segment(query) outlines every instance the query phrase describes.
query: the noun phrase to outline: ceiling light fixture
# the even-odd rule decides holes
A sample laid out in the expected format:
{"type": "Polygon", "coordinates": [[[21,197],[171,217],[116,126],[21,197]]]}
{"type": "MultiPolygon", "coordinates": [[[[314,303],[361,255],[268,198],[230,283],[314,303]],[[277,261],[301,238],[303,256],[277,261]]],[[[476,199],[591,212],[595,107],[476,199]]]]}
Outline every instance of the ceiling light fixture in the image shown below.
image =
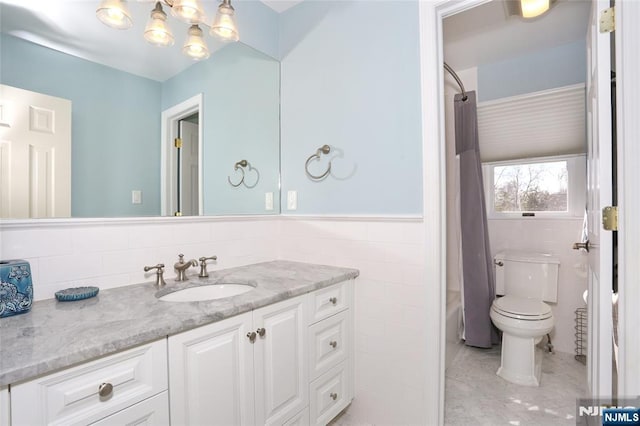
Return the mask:
{"type": "Polygon", "coordinates": [[[544,13],[549,9],[550,5],[550,0],[520,0],[521,11],[523,18],[533,18],[539,16],[544,13]]]}
{"type": "MultiPolygon", "coordinates": [[[[167,22],[167,15],[162,8],[163,4],[171,8],[171,14],[182,21],[190,24],[187,40],[184,45],[182,50],[184,54],[196,60],[207,59],[210,55],[200,25],[210,26],[205,23],[206,19],[200,0],[163,0],[156,3],[150,14],[150,18],[145,28],[144,37],[148,42],[157,46],[172,46],[175,40],[167,22]]],[[[133,27],[133,22],[125,0],[102,0],[96,12],[97,18],[106,25],[118,29],[127,29],[133,27]]],[[[210,34],[216,36],[224,41],[239,41],[239,35],[235,18],[235,11],[228,0],[222,0],[210,28],[210,34]]]]}

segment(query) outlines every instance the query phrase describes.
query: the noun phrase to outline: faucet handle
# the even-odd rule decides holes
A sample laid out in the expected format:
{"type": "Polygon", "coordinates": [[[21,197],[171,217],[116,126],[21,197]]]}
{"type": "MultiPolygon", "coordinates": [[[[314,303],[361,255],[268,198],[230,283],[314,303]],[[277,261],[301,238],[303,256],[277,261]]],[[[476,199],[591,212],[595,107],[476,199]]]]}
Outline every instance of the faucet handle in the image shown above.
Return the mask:
{"type": "Polygon", "coordinates": [[[200,268],[201,266],[199,277],[201,278],[205,278],[209,276],[208,272],[207,271],[207,265],[206,261],[209,260],[217,260],[217,257],[218,256],[214,255],[210,257],[201,257],[199,258],[200,264],[200,268]]]}
{"type": "Polygon", "coordinates": [[[163,277],[164,269],[165,265],[161,263],[154,266],[146,266],[143,268],[145,272],[147,272],[151,270],[156,269],[156,279],[155,286],[159,288],[163,287],[167,284],[166,283],[163,277]]]}

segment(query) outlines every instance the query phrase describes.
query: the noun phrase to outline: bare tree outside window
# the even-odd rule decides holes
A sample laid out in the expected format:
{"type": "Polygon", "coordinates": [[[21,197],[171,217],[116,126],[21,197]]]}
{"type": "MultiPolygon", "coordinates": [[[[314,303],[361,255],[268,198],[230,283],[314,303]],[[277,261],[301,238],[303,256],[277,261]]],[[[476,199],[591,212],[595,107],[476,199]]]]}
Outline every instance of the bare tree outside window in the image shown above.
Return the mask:
{"type": "Polygon", "coordinates": [[[498,166],[494,167],[494,209],[498,212],[540,212],[544,211],[561,212],[568,212],[568,174],[566,161],[498,166]]]}

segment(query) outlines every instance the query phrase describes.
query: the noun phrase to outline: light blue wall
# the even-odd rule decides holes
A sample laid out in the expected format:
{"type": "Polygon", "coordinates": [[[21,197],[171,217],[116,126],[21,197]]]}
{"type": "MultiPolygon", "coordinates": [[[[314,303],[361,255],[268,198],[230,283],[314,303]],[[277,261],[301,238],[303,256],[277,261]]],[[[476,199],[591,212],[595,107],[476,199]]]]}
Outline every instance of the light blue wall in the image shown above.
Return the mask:
{"type": "Polygon", "coordinates": [[[160,161],[159,141],[160,137],[160,83],[52,50],[6,35],[1,36],[0,83],[72,100],[72,217],[143,216],[160,214],[160,171],[158,165],[160,161]],[[143,190],[143,204],[131,205],[131,193],[132,189],[143,190]]]}
{"type": "MultiPolygon", "coordinates": [[[[208,60],[197,64],[162,84],[162,110],[167,109],[199,93],[203,93],[203,146],[204,214],[209,215],[234,214],[279,213],[279,64],[276,60],[240,43],[226,45],[208,60]],[[234,164],[244,158],[260,171],[260,179],[254,188],[232,187],[227,180],[228,175],[235,184],[239,175],[234,172],[234,164]],[[269,212],[265,210],[265,192],[273,192],[275,209],[269,212]]],[[[256,181],[253,172],[246,176],[250,186],[256,181]]]]}
{"type": "Polygon", "coordinates": [[[274,58],[279,58],[279,45],[278,30],[279,14],[260,1],[256,0],[233,0],[233,6],[236,11],[236,16],[238,28],[242,42],[247,45],[274,58]]]}
{"type": "MultiPolygon", "coordinates": [[[[420,215],[422,211],[421,124],[418,9],[417,1],[305,1],[281,15],[280,28],[280,42],[282,81],[281,118],[283,213],[314,214],[420,215]],[[329,144],[344,157],[333,159],[333,175],[321,182],[311,181],[304,173],[304,161],[323,144],[329,144]],[[298,210],[286,211],[287,190],[298,190],[298,210]]],[[[323,170],[314,167],[313,172],[319,174],[323,170]]]]}
{"type": "Polygon", "coordinates": [[[497,62],[478,66],[478,91],[479,101],[486,101],[585,82],[586,78],[586,47],[584,41],[579,41],[497,62]]]}

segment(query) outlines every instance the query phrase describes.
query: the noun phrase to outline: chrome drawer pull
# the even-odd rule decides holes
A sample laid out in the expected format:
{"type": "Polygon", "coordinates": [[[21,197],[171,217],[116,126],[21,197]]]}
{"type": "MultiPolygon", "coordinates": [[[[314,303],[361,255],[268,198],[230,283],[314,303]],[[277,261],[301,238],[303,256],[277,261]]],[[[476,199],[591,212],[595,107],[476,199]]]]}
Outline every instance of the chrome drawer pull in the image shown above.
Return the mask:
{"type": "Polygon", "coordinates": [[[337,343],[336,341],[332,341],[328,344],[331,346],[335,349],[337,347],[337,343]]]}
{"type": "Polygon", "coordinates": [[[254,343],[256,339],[256,333],[254,332],[250,332],[245,336],[251,341],[249,342],[254,343]]]}
{"type": "Polygon", "coordinates": [[[337,400],[338,395],[336,394],[338,393],[331,393],[330,396],[334,401],[337,400]]]}
{"type": "Polygon", "coordinates": [[[113,390],[113,386],[112,384],[107,382],[108,383],[103,383],[99,385],[98,392],[100,397],[107,397],[111,395],[113,390]]]}
{"type": "Polygon", "coordinates": [[[264,328],[258,328],[256,331],[256,332],[260,337],[264,337],[266,333],[266,329],[264,328]]]}
{"type": "Polygon", "coordinates": [[[333,297],[328,300],[334,305],[338,304],[337,303],[337,298],[335,297],[333,297]]]}

